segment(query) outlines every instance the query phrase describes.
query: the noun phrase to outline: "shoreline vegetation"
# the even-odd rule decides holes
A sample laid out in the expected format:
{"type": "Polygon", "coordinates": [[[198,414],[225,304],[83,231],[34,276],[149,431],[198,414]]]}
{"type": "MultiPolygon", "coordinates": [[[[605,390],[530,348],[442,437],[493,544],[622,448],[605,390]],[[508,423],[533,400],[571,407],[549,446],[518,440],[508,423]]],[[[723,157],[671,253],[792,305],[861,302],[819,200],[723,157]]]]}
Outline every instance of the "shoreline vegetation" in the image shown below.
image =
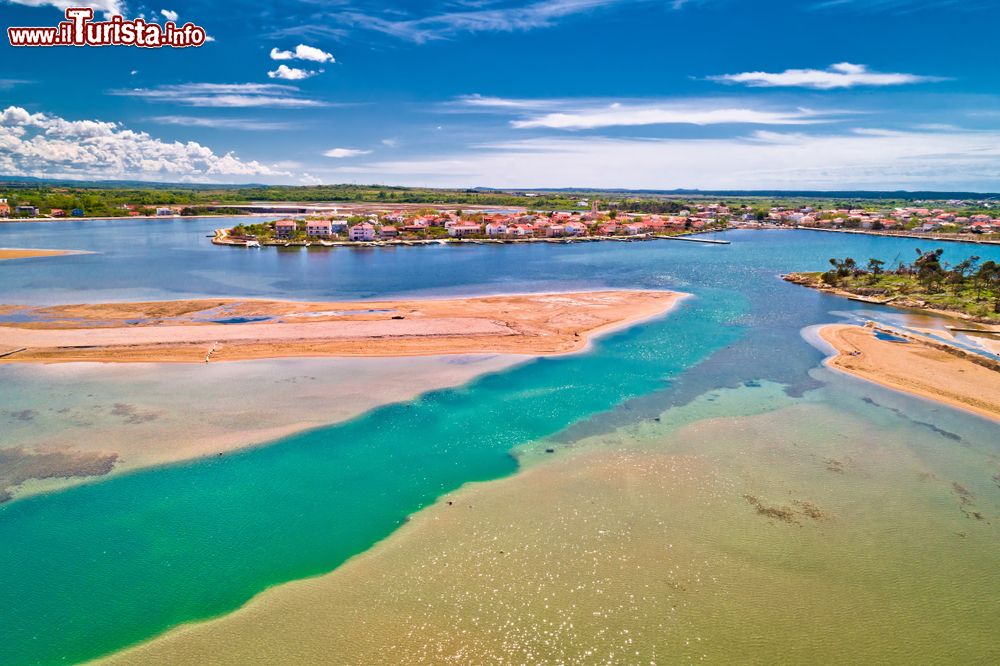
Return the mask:
{"type": "Polygon", "coordinates": [[[554,355],[583,351],[595,336],[665,314],[686,295],[668,291],[600,291],[594,292],[533,294],[452,299],[314,303],[228,299],[70,305],[47,307],[0,306],[0,363],[96,361],[114,363],[139,362],[199,363],[272,358],[350,356],[390,357],[486,353],[533,355],[554,355]]]}
{"type": "Polygon", "coordinates": [[[923,337],[869,323],[865,326],[842,324],[821,326],[819,336],[836,350],[836,354],[825,361],[827,366],[880,385],[967,411],[1000,422],[1000,363],[923,337]]]}
{"type": "Polygon", "coordinates": [[[894,267],[887,267],[885,262],[873,258],[863,265],[851,257],[830,259],[831,269],[824,272],[801,272],[784,275],[783,279],[792,283],[868,303],[931,311],[985,324],[1000,324],[1000,265],[993,261],[980,262],[979,256],[971,256],[953,266],[940,260],[944,251],[938,249],[926,252],[917,249],[917,259],[908,265],[901,261],[894,267]]]}

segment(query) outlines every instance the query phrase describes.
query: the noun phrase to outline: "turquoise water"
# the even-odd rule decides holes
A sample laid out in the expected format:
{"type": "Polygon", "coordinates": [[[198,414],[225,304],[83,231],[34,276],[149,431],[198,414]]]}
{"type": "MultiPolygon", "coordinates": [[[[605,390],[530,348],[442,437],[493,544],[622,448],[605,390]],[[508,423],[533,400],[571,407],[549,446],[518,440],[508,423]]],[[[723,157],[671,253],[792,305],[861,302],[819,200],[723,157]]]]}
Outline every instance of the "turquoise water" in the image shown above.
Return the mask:
{"type": "MultiPolygon", "coordinates": [[[[717,388],[770,380],[797,396],[819,385],[809,373],[822,356],[799,336],[802,327],[836,319],[831,310],[856,311],[850,303],[779,281],[780,272],[821,268],[830,256],[909,258],[917,241],[803,232],[729,232],[730,246],[671,243],[405,248],[384,251],[252,252],[211,247],[203,235],[220,221],[178,221],[0,225],[0,245],[103,250],[102,254],[6,262],[0,269],[0,302],[37,303],[198,296],[329,298],[382,297],[403,294],[487,293],[596,287],[675,288],[695,294],[668,317],[604,339],[586,354],[535,361],[455,389],[430,393],[413,402],[383,407],[351,422],[288,438],[271,446],[197,462],[141,472],[0,506],[0,664],[73,662],[102,654],[152,636],[181,622],[225,613],[269,585],[329,570],[392,532],[409,514],[464,482],[501,477],[517,470],[511,448],[545,437],[566,441],[643,418],[717,388]],[[127,225],[140,240],[127,248],[107,249],[127,225]]],[[[977,419],[947,411],[943,419],[975,422],[974,433],[996,434],[977,419]]],[[[1000,249],[977,247],[968,252],[1000,260],[1000,249]]],[[[946,246],[946,257],[965,258],[964,246],[946,246]]]]}

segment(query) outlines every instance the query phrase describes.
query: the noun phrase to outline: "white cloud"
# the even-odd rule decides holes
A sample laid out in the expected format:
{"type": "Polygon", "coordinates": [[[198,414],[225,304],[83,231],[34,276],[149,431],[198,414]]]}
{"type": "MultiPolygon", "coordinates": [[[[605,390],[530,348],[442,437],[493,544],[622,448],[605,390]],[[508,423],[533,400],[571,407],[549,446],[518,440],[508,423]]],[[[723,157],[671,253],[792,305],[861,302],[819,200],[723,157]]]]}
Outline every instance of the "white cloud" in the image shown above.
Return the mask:
{"type": "Polygon", "coordinates": [[[338,158],[348,158],[369,154],[373,151],[368,151],[364,150],[347,148],[333,148],[323,153],[325,157],[338,158]]]}
{"type": "Polygon", "coordinates": [[[686,124],[697,125],[742,124],[778,125],[811,124],[829,121],[825,114],[805,109],[782,111],[723,106],[672,104],[648,104],[634,105],[614,103],[606,106],[555,112],[513,121],[512,126],[519,129],[538,128],[563,129],[590,129],[620,126],[641,126],[663,124],[686,124]]]}
{"type": "Polygon", "coordinates": [[[178,19],[178,14],[176,11],[164,9],[160,9],[160,14],[168,20],[166,21],[176,22],[178,19]]]}
{"type": "Polygon", "coordinates": [[[120,0],[4,0],[9,3],[33,7],[51,6],[62,11],[71,7],[91,7],[97,12],[103,12],[106,19],[116,15],[123,15],[125,12],[125,4],[120,0]]]}
{"type": "Polygon", "coordinates": [[[291,68],[281,63],[276,70],[266,72],[269,78],[275,79],[292,80],[303,80],[319,74],[322,70],[316,71],[297,68],[291,68]]]}
{"type": "Polygon", "coordinates": [[[274,131],[291,129],[293,127],[289,123],[265,121],[252,119],[205,117],[175,115],[157,116],[149,119],[153,122],[168,125],[175,125],[221,129],[232,129],[254,131],[274,131]]]}
{"type": "Polygon", "coordinates": [[[298,87],[285,84],[263,84],[253,83],[231,84],[201,83],[187,83],[149,88],[124,89],[108,91],[114,95],[142,98],[152,102],[163,102],[190,106],[214,108],[240,108],[255,107],[288,108],[323,107],[329,105],[321,101],[300,97],[298,87]]]}
{"type": "Polygon", "coordinates": [[[825,70],[811,69],[789,69],[782,72],[747,72],[708,77],[710,80],[730,84],[742,84],[752,87],[803,87],[824,90],[862,86],[889,86],[941,81],[942,78],[903,73],[883,73],[871,71],[866,66],[845,62],[836,64],[825,70]]]}
{"type": "MultiPolygon", "coordinates": [[[[541,0],[510,7],[479,7],[466,11],[453,11],[416,18],[399,18],[398,12],[379,16],[351,11],[327,13],[325,17],[340,24],[371,30],[419,43],[449,38],[461,33],[524,31],[553,26],[560,19],[597,10],[611,8],[617,5],[652,3],[652,0],[541,0]]],[[[477,3],[466,3],[475,7],[477,3]]]]}
{"type": "Polygon", "coordinates": [[[322,51],[321,49],[302,44],[298,44],[293,51],[283,51],[273,47],[270,53],[271,60],[290,60],[295,59],[321,63],[335,62],[334,56],[330,53],[322,51]]]}
{"type": "Polygon", "coordinates": [[[469,146],[463,151],[418,159],[376,162],[335,169],[335,173],[378,178],[380,182],[466,187],[474,184],[501,187],[590,187],[738,189],[887,189],[994,190],[1000,177],[1000,132],[879,132],[853,130],[819,135],[760,131],[734,139],[620,139],[589,137],[538,138],[519,141],[469,146]]]}
{"type": "Polygon", "coordinates": [[[6,174],[45,177],[86,178],[141,178],[151,180],[167,180],[212,181],[214,176],[291,176],[288,172],[278,171],[259,162],[242,160],[231,152],[220,155],[197,142],[163,141],[148,134],[127,129],[117,123],[92,120],[74,121],[42,113],[30,113],[21,107],[9,106],[0,113],[0,171],[6,174]]]}
{"type": "Polygon", "coordinates": [[[307,172],[303,172],[300,178],[300,182],[304,185],[318,185],[323,184],[323,180],[320,178],[314,176],[307,172]]]}

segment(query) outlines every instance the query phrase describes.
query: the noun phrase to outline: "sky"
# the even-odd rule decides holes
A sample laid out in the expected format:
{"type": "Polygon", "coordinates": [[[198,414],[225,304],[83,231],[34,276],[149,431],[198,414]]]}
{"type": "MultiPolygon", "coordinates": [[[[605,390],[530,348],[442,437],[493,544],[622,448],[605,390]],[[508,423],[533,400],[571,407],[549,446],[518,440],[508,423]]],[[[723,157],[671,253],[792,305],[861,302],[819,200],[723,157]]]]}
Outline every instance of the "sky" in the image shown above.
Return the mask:
{"type": "Polygon", "coordinates": [[[15,48],[0,37],[0,175],[87,179],[132,179],[169,182],[311,184],[352,183],[447,187],[697,189],[948,190],[1000,192],[1000,69],[996,65],[995,26],[1000,17],[998,0],[446,0],[264,0],[242,6],[198,0],[0,0],[2,26],[55,26],[68,5],[94,6],[97,20],[111,15],[201,25],[211,39],[198,48],[73,47],[15,48]]]}

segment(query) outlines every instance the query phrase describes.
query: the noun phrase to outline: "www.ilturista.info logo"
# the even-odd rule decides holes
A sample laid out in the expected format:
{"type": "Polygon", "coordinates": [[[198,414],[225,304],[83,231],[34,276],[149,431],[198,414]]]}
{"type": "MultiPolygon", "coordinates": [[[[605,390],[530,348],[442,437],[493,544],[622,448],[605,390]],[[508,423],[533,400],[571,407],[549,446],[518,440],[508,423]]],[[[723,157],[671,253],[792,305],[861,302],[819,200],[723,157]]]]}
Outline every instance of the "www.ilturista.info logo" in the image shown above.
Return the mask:
{"type": "Polygon", "coordinates": [[[180,27],[170,20],[164,25],[149,23],[140,18],[128,20],[116,15],[103,22],[93,22],[93,9],[72,7],[65,10],[66,21],[62,21],[55,27],[8,27],[7,32],[12,47],[91,46],[134,46],[146,48],[172,47],[177,48],[202,46],[208,38],[204,29],[189,22],[180,27]]]}

